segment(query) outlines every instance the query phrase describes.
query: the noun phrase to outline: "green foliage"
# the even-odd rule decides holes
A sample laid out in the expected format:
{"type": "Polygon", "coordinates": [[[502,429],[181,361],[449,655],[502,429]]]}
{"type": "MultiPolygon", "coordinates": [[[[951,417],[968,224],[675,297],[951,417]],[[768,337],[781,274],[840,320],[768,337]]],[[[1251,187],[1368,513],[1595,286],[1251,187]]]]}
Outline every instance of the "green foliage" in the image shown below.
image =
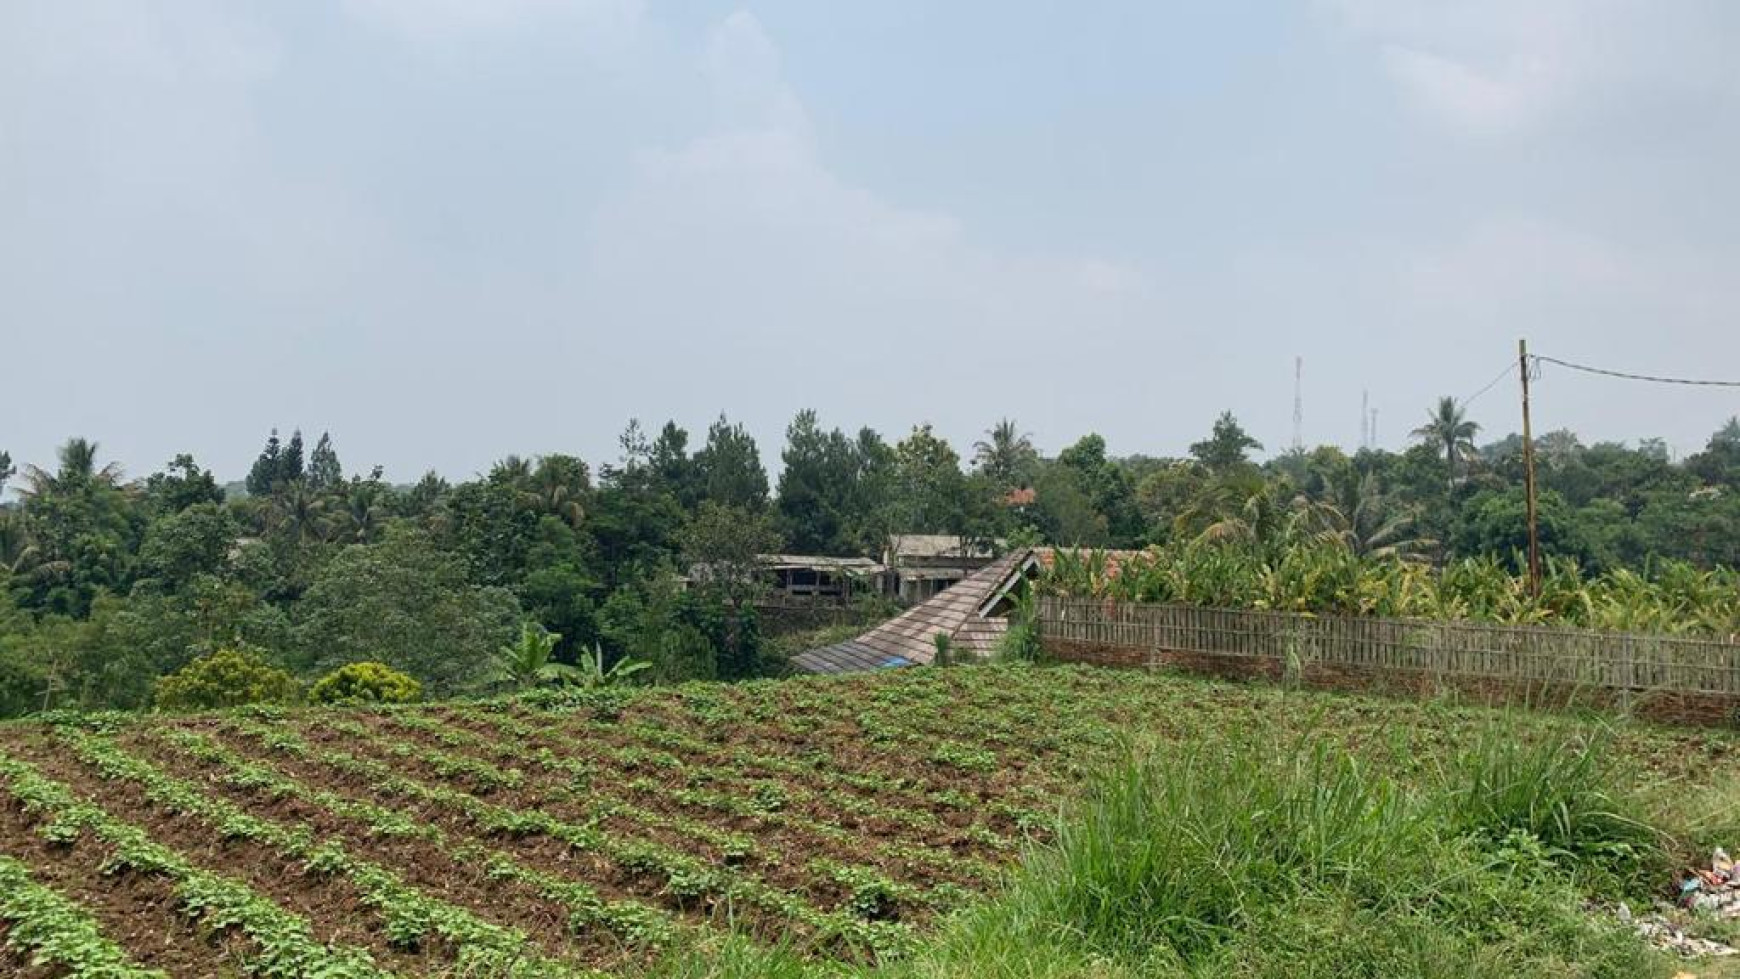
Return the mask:
{"type": "Polygon", "coordinates": [[[1478,423],[1466,419],[1464,407],[1453,398],[1446,396],[1440,398],[1425,424],[1414,430],[1411,434],[1426,444],[1442,450],[1449,479],[1454,483],[1457,466],[1461,460],[1474,454],[1475,448],[1473,440],[1480,428],[1478,423]]]}
{"type": "Polygon", "coordinates": [[[337,554],[318,574],[298,605],[295,637],[305,662],[324,671],[353,661],[379,661],[416,678],[432,696],[449,696],[487,683],[495,667],[492,654],[518,631],[521,616],[516,599],[504,590],[470,585],[457,561],[432,547],[425,535],[395,528],[380,543],[351,545],[337,554]]]}
{"type": "Polygon", "coordinates": [[[987,438],[974,444],[973,464],[976,470],[986,476],[995,490],[1003,492],[1015,487],[1028,485],[1040,461],[1030,435],[1023,433],[1012,419],[1003,418],[986,433],[987,438]]]}
{"type": "Polygon", "coordinates": [[[244,647],[219,649],[196,659],[180,670],[162,678],[156,684],[155,702],[159,707],[173,710],[222,708],[261,703],[282,703],[294,699],[298,691],[295,679],[287,672],[270,665],[259,650],[244,647]]]}
{"type": "Polygon", "coordinates": [[[647,678],[659,683],[720,679],[745,679],[763,673],[761,639],[754,606],[730,603],[706,590],[685,590],[673,575],[662,575],[635,587],[619,588],[600,610],[599,623],[610,658],[631,658],[652,664],[647,678]]]}
{"type": "Polygon", "coordinates": [[[895,475],[894,518],[901,533],[964,533],[967,519],[966,484],[957,455],[947,441],[935,435],[928,423],[914,428],[911,434],[895,447],[895,475]]]}
{"type": "Polygon", "coordinates": [[[953,654],[951,637],[948,633],[939,631],[933,635],[934,656],[933,665],[940,667],[946,667],[952,665],[953,654]]]}
{"type": "Polygon", "coordinates": [[[787,429],[777,494],[770,504],[758,450],[746,428],[721,417],[692,456],[688,432],[668,422],[650,440],[635,422],[624,434],[620,461],[596,467],[565,453],[504,458],[483,476],[451,486],[432,473],[411,487],[394,486],[377,470],[346,477],[326,433],[303,460],[300,436],[269,440],[247,481],[253,495],[229,500],[213,474],[184,453],[144,479],[129,482],[90,439],[68,439],[51,468],[22,465],[0,520],[0,712],[148,706],[156,680],[217,647],[242,642],[265,648],[305,680],[354,660],[378,661],[418,678],[434,697],[487,689],[499,673],[493,654],[528,618],[560,637],[551,662],[571,663],[598,642],[612,661],[628,654],[655,664],[647,679],[746,679],[782,669],[760,638],[751,555],[760,549],[880,557],[891,534],[934,530],[1019,546],[1166,547],[1171,570],[1113,590],[1170,600],[1334,614],[1458,617],[1717,635],[1736,635],[1730,568],[1740,566],[1740,420],[1722,425],[1702,451],[1676,463],[1660,440],[1584,445],[1567,430],[1537,438],[1542,542],[1549,563],[1548,594],[1537,602],[1519,589],[1515,573],[1525,541],[1520,437],[1474,446],[1478,426],[1459,404],[1437,404],[1417,442],[1402,452],[1318,448],[1283,453],[1260,466],[1248,461],[1257,441],[1226,414],[1187,460],[1115,455],[1091,433],[1047,459],[1011,419],[997,422],[975,446],[970,475],[948,444],[922,425],[896,448],[872,430],[826,429],[806,410],[787,429]],[[662,576],[701,564],[722,571],[683,597],[660,596],[662,576]]]}
{"type": "Polygon", "coordinates": [[[704,588],[733,603],[750,602],[767,588],[757,556],[778,552],[781,541],[771,518],[762,512],[707,500],[702,503],[681,535],[683,560],[696,586],[704,588]]]}
{"type": "Polygon", "coordinates": [[[167,974],[158,969],[147,969],[132,962],[123,949],[105,936],[96,920],[78,906],[32,878],[25,864],[0,854],[0,920],[8,924],[5,946],[21,951],[32,966],[53,968],[68,976],[83,979],[165,979],[167,974]]]}
{"type": "Polygon", "coordinates": [[[705,499],[720,505],[758,513],[767,506],[768,482],[755,441],[741,423],[733,424],[722,414],[709,429],[706,444],[693,457],[694,475],[700,491],[705,499]]]}
{"type": "Polygon", "coordinates": [[[996,659],[1003,661],[1032,663],[1042,660],[1045,655],[1037,623],[1036,592],[1032,587],[1024,586],[1013,595],[1013,605],[1007,617],[1007,629],[997,644],[996,659]]]}
{"type": "Polygon", "coordinates": [[[417,701],[421,695],[421,687],[416,680],[383,664],[366,661],[346,664],[321,677],[310,688],[309,697],[313,702],[325,704],[358,702],[363,703],[409,703],[417,701]]]}
{"type": "Polygon", "coordinates": [[[322,491],[339,487],[344,481],[343,470],[329,433],[323,432],[309,457],[306,475],[307,482],[315,491],[322,491]]]}
{"type": "Polygon", "coordinates": [[[1492,726],[1454,757],[1439,775],[1442,826],[1491,847],[1524,838],[1539,846],[1540,852],[1589,873],[1614,877],[1621,887],[1643,889],[1673,873],[1662,832],[1650,824],[1650,817],[1640,799],[1620,788],[1631,783],[1620,763],[1610,735],[1598,731],[1586,738],[1519,741],[1514,731],[1492,726]]]}
{"type": "Polygon", "coordinates": [[[1217,472],[1232,469],[1247,463],[1249,450],[1261,451],[1263,445],[1245,431],[1230,411],[1225,411],[1217,418],[1208,439],[1192,444],[1189,448],[1190,455],[1207,468],[1217,472]]]}
{"type": "Polygon", "coordinates": [[[879,553],[890,528],[895,461],[894,452],[873,430],[863,429],[855,441],[838,428],[822,431],[814,410],[800,411],[787,429],[776,503],[778,530],[796,552],[829,555],[879,553]]]}
{"type": "Polygon", "coordinates": [[[1169,602],[1237,609],[1267,609],[1324,615],[1473,620],[1513,624],[1547,624],[1610,630],[1722,636],[1740,635],[1740,571],[1702,571],[1680,562],[1661,562],[1649,576],[1622,569],[1607,575],[1585,576],[1574,561],[1554,559],[1547,563],[1540,597],[1531,596],[1525,579],[1494,558],[1463,559],[1437,570],[1423,563],[1358,556],[1338,537],[1301,537],[1294,534],[1280,547],[1264,547],[1248,541],[1194,541],[1154,548],[1114,560],[1101,551],[1060,551],[1039,586],[1046,593],[1141,602],[1169,602]]]}
{"type": "Polygon", "coordinates": [[[545,683],[559,683],[580,680],[584,675],[583,671],[571,665],[553,661],[553,654],[562,637],[558,634],[550,633],[534,622],[523,622],[518,640],[514,643],[498,647],[496,657],[502,676],[513,686],[522,689],[545,683]]]}
{"type": "Polygon", "coordinates": [[[650,662],[625,657],[606,668],[606,657],[601,647],[595,646],[592,650],[583,652],[575,674],[580,686],[587,688],[605,688],[625,685],[636,675],[651,669],[654,665],[650,662]]]}
{"type": "Polygon", "coordinates": [[[173,591],[185,587],[198,576],[216,574],[222,570],[237,536],[236,523],[230,512],[210,501],[190,504],[152,523],[145,535],[138,554],[138,573],[140,578],[151,580],[164,589],[173,591]]]}
{"type": "MultiPolygon", "coordinates": [[[[1551,845],[1521,829],[1500,839],[1440,822],[1446,788],[1407,786],[1364,768],[1350,756],[1322,748],[1210,739],[1190,747],[1139,753],[1103,777],[1080,812],[1064,823],[1055,843],[1031,855],[1003,898],[963,915],[913,967],[916,975],[1058,976],[1247,975],[1278,977],[1368,975],[1445,976],[1530,974],[1575,961],[1581,975],[1621,977],[1653,972],[1654,958],[1637,940],[1587,914],[1574,872],[1575,860],[1518,870],[1551,845]]],[[[1567,787],[1566,802],[1581,808],[1583,793],[1617,794],[1613,785],[1586,782],[1567,787]]],[[[1591,841],[1626,847],[1636,838],[1629,830],[1591,841]]]]}

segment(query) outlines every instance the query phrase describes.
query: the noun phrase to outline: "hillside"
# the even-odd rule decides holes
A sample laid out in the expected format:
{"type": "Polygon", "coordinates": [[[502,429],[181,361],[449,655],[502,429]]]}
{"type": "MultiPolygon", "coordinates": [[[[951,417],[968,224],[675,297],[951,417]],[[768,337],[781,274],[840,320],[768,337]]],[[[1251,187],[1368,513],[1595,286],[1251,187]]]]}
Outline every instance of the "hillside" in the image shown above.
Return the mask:
{"type": "MultiPolygon", "coordinates": [[[[1419,773],[1494,725],[1490,712],[1089,670],[987,667],[643,690],[393,709],[258,710],[177,717],[98,716],[0,726],[0,875],[13,896],[2,901],[11,967],[27,975],[395,975],[627,973],[720,945],[727,932],[816,961],[869,962],[922,949],[940,916],[995,890],[1028,839],[1043,839],[1088,775],[1121,757],[1127,736],[1173,749],[1249,734],[1343,745],[1375,772],[1419,773]],[[23,945],[53,950],[64,963],[29,969],[23,945]]],[[[1730,735],[1620,726],[1611,745],[1652,791],[1736,784],[1740,744],[1730,735]]],[[[1519,740],[1579,730],[1571,717],[1505,716],[1519,740]]]]}

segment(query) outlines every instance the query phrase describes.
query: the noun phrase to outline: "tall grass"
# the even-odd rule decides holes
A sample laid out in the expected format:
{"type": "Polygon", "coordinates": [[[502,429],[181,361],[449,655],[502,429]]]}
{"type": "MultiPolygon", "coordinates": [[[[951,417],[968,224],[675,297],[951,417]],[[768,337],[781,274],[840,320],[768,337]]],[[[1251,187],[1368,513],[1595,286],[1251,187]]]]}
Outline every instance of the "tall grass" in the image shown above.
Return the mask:
{"type": "Polygon", "coordinates": [[[1670,840],[1656,825],[1643,798],[1630,788],[1629,773],[1620,766],[1607,734],[1597,728],[1582,736],[1519,741],[1509,728],[1487,728],[1439,774],[1433,800],[1446,833],[1501,848],[1520,840],[1577,873],[1585,886],[1628,889],[1667,879],[1670,840]]]}
{"type": "Polygon", "coordinates": [[[1632,887],[1640,868],[1660,858],[1660,840],[1634,797],[1585,742],[1528,744],[1496,734],[1440,768],[1422,784],[1402,784],[1326,747],[1263,742],[1212,743],[1193,750],[1136,752],[1106,776],[1052,844],[1031,854],[1005,895],[959,918],[938,944],[904,969],[915,976],[1268,976],[1305,977],[1523,975],[1646,976],[1665,965],[1637,940],[1584,908],[1585,901],[1632,887]]]}
{"type": "Polygon", "coordinates": [[[1453,977],[1643,977],[1672,975],[1672,964],[1592,905],[1625,897],[1640,901],[1667,866],[1667,835],[1653,826],[1647,806],[1598,729],[1569,737],[1496,721],[1442,763],[1413,766],[1405,782],[1312,739],[1282,743],[1261,734],[1204,737],[1193,746],[1134,746],[1096,782],[1050,843],[1033,848],[1001,893],[945,922],[940,933],[911,958],[874,967],[829,965],[734,938],[680,951],[652,971],[662,979],[853,976],[863,979],[1143,979],[1150,977],[1274,977],[1278,979],[1449,979],[1453,977]]]}

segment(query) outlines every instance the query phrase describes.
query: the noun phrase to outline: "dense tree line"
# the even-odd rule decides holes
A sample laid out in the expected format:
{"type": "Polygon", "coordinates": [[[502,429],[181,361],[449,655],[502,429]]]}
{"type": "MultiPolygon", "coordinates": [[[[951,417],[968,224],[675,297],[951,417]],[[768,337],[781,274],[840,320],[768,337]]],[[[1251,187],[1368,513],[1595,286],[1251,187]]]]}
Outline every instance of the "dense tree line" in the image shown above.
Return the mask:
{"type": "MultiPolygon", "coordinates": [[[[376,661],[405,672],[435,696],[487,689],[503,679],[490,652],[514,642],[527,622],[558,636],[556,661],[644,659],[652,679],[741,678],[778,671],[754,612],[753,555],[776,550],[832,555],[879,554],[892,533],[945,533],[989,541],[1123,547],[1201,540],[1271,541],[1303,515],[1358,555],[1437,563],[1475,554],[1515,563],[1525,540],[1519,439],[1478,445],[1479,429],[1448,399],[1430,412],[1411,449],[1350,454],[1329,446],[1252,462],[1261,446],[1227,413],[1182,458],[1114,457],[1093,433],[1045,458],[1013,420],[995,423],[965,459],[927,425],[892,444],[870,428],[850,434],[801,411],[789,426],[774,483],[749,432],[721,416],[696,449],[675,422],[651,434],[632,422],[621,437],[619,458],[596,469],[571,454],[504,458],[479,477],[453,485],[431,472],[412,485],[390,485],[379,470],[347,473],[328,434],[306,452],[302,434],[272,435],[234,493],[186,454],[144,479],[130,481],[86,439],[68,440],[53,467],[19,466],[0,451],[0,492],[12,482],[16,498],[0,507],[0,715],[53,707],[148,707],[159,678],[218,648],[246,648],[306,681],[349,662],[376,661]]],[[[1595,572],[1671,558],[1702,566],[1740,564],[1740,421],[1729,421],[1699,453],[1675,462],[1660,443],[1584,445],[1569,431],[1538,439],[1543,546],[1595,572]]]]}

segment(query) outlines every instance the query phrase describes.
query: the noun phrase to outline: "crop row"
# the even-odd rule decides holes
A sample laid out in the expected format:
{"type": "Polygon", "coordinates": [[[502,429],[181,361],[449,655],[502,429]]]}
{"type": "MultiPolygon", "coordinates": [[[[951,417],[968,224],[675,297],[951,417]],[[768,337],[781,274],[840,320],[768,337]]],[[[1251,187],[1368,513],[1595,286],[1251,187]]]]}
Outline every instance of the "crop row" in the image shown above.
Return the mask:
{"type": "MultiPolygon", "coordinates": [[[[788,816],[774,805],[778,800],[768,791],[749,798],[675,786],[671,778],[659,781],[643,776],[626,778],[624,787],[688,807],[740,816],[805,837],[818,837],[849,845],[861,842],[856,836],[836,826],[788,816]]],[[[835,860],[812,860],[806,867],[817,876],[840,884],[851,896],[848,904],[864,917],[884,917],[895,911],[889,896],[902,895],[907,905],[946,911],[957,906],[969,895],[957,885],[943,884],[927,890],[889,880],[878,869],[835,860]]],[[[469,731],[419,716],[420,725],[445,739],[505,760],[521,757],[515,748],[469,731]]],[[[590,763],[544,749],[529,756],[537,765],[560,772],[578,766],[590,772],[590,763]]],[[[678,771],[660,774],[732,783],[717,771],[691,772],[678,760],[665,756],[678,764],[678,771]]],[[[622,756],[631,749],[600,742],[597,753],[621,766],[632,763],[622,756]]],[[[925,853],[937,863],[953,860],[948,854],[925,853]]],[[[783,792],[784,786],[764,785],[759,788],[783,792]]],[[[889,854],[898,858],[901,847],[896,843],[889,854]]],[[[584,751],[584,745],[567,742],[570,747],[584,751]]],[[[906,845],[907,853],[921,848],[906,845]]]]}
{"type": "MultiPolygon", "coordinates": [[[[946,851],[909,842],[869,840],[825,819],[800,817],[784,811],[790,802],[812,802],[819,813],[841,808],[814,797],[801,788],[771,781],[746,779],[730,767],[695,767],[669,753],[610,742],[607,731],[581,740],[557,734],[548,726],[538,727],[486,711],[452,707],[449,716],[509,736],[505,743],[460,726],[400,712],[391,715],[397,724],[416,716],[416,727],[445,744],[464,747],[504,761],[528,760],[548,772],[569,777],[589,791],[607,791],[612,779],[605,779],[598,765],[581,754],[609,762],[615,769],[609,773],[621,786],[645,796],[711,814],[737,817],[767,828],[824,841],[842,849],[867,848],[884,859],[922,865],[968,880],[989,880],[997,871],[981,861],[965,861],[946,851]],[[630,774],[636,770],[652,770],[657,777],[630,774]],[[528,752],[525,745],[539,745],[528,752]]],[[[957,903],[958,895],[943,903],[957,903]]]]}
{"type": "MultiPolygon", "coordinates": [[[[634,825],[672,832],[687,849],[701,843],[713,846],[727,864],[753,859],[760,864],[778,864],[781,858],[768,854],[742,834],[724,832],[704,822],[664,815],[623,801],[620,796],[604,791],[587,767],[588,783],[584,791],[589,826],[617,816],[634,825]]],[[[861,918],[884,918],[893,916],[899,906],[945,909],[955,907],[968,895],[958,887],[945,886],[927,891],[890,880],[877,869],[835,861],[821,861],[805,868],[816,879],[833,881],[848,893],[847,907],[861,918]]],[[[518,769],[503,769],[484,759],[437,750],[414,742],[382,740],[382,734],[348,722],[346,726],[332,726],[396,757],[427,763],[437,770],[462,771],[491,785],[518,782],[525,778],[518,769]]],[[[524,758],[517,749],[418,714],[398,711],[388,715],[401,726],[511,762],[524,758]]],[[[551,753],[530,755],[530,760],[541,766],[552,763],[556,773],[562,772],[561,760],[551,753]]],[[[744,870],[735,871],[750,880],[758,880],[744,870]]]]}
{"type": "Polygon", "coordinates": [[[510,977],[596,976],[592,970],[573,967],[531,951],[531,943],[523,932],[486,922],[465,909],[424,894],[381,865],[353,855],[336,839],[317,840],[305,827],[290,827],[252,814],[231,802],[206,795],[196,784],[168,775],[153,765],[124,752],[108,737],[67,730],[60,733],[79,759],[107,780],[137,784],[154,804],[196,818],[222,837],[253,840],[276,851],[286,862],[302,865],[308,873],[345,876],[382,922],[390,945],[415,950],[436,942],[453,951],[458,969],[467,974],[510,977]]]}
{"type": "Polygon", "coordinates": [[[522,882],[567,911],[569,930],[577,934],[599,925],[640,947],[667,945],[677,933],[676,921],[661,910],[636,901],[608,901],[593,888],[581,882],[541,872],[501,850],[451,837],[439,827],[414,819],[402,811],[308,786],[264,762],[257,762],[225,746],[206,733],[163,727],[149,733],[179,752],[219,768],[226,783],[240,789],[260,791],[273,798],[294,798],[318,807],[335,816],[362,824],[369,832],[383,836],[414,836],[427,839],[458,863],[475,862],[485,867],[492,878],[522,882]]]}
{"type": "Polygon", "coordinates": [[[239,734],[254,737],[269,747],[365,779],[377,793],[441,809],[463,819],[480,833],[520,837],[537,835],[556,840],[577,851],[600,855],[630,872],[651,874],[661,882],[662,892],[680,903],[696,902],[723,910],[742,905],[806,929],[817,943],[839,943],[880,957],[897,954],[910,946],[913,930],[902,922],[866,921],[852,914],[822,911],[796,895],[770,886],[756,876],[727,865],[710,864],[652,839],[622,837],[593,823],[574,823],[537,809],[521,809],[490,802],[473,793],[408,777],[386,762],[334,749],[318,749],[282,729],[241,718],[227,722],[239,734]]]}
{"type": "MultiPolygon", "coordinates": [[[[930,809],[973,810],[974,801],[946,790],[911,791],[912,778],[841,769],[825,752],[802,759],[715,743],[644,722],[618,725],[549,713],[529,715],[535,724],[506,714],[475,709],[472,714],[482,722],[514,736],[541,735],[573,751],[611,753],[618,762],[662,775],[704,779],[715,772],[746,786],[752,798],[769,791],[818,810],[883,822],[924,839],[936,838],[946,826],[930,809]],[[646,743],[611,747],[611,738],[627,738],[646,743]]],[[[992,850],[1013,850],[1016,842],[975,821],[962,830],[973,841],[992,850]]],[[[847,834],[851,831],[833,824],[823,824],[847,834]]]]}
{"type": "Polygon", "coordinates": [[[32,765],[0,753],[0,776],[25,810],[42,818],[37,833],[55,844],[72,845],[88,832],[111,849],[103,869],[111,873],[127,869],[170,879],[183,912],[213,932],[234,928],[250,940],[254,948],[245,965],[248,974],[263,977],[319,976],[328,979],[387,979],[365,949],[325,945],[312,936],[307,922],[234,879],[200,869],[171,849],[152,840],[144,830],[111,816],[99,806],[78,799],[66,786],[45,776],[32,765]]]}
{"type": "Polygon", "coordinates": [[[124,950],[103,934],[97,922],[80,907],[33,878],[27,865],[0,853],[0,920],[7,923],[6,945],[26,955],[30,966],[56,970],[62,974],[79,979],[167,979],[167,973],[137,965],[124,950]]]}

